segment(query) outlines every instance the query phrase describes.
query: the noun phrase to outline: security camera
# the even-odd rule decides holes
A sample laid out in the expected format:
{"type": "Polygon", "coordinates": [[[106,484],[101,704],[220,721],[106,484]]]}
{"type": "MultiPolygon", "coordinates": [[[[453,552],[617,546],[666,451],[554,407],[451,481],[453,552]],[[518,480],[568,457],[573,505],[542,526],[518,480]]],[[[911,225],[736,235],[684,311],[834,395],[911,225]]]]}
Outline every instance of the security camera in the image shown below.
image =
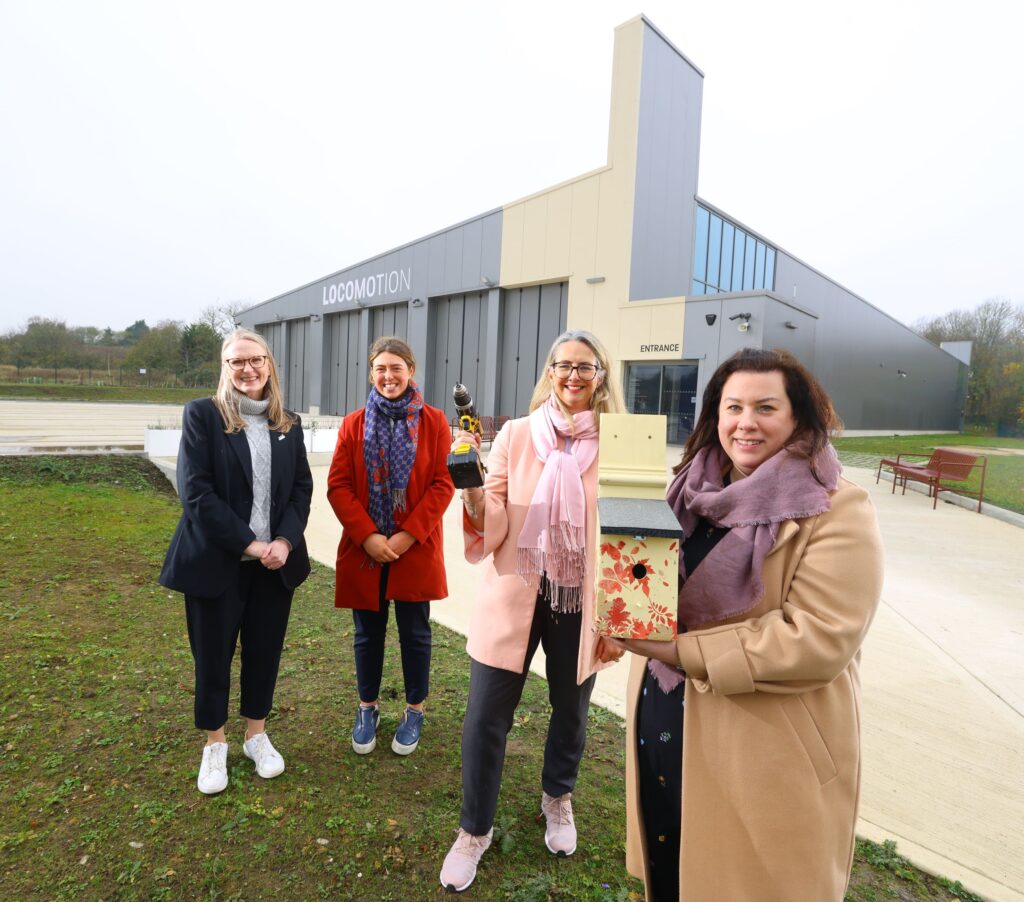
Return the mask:
{"type": "Polygon", "coordinates": [[[750,325],[750,320],[753,315],[749,312],[740,312],[729,317],[729,321],[741,320],[737,327],[738,331],[746,333],[745,332],[749,331],[750,325]]]}
{"type": "Polygon", "coordinates": [[[717,314],[713,313],[705,314],[705,319],[708,326],[713,326],[715,323],[717,318],[717,314]]]}

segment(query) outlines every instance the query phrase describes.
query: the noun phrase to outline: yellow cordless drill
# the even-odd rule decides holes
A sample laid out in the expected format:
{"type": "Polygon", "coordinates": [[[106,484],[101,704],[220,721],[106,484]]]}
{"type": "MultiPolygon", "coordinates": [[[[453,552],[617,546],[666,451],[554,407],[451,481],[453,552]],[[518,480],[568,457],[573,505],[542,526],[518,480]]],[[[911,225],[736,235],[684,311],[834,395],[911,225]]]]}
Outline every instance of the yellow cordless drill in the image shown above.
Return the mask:
{"type": "MultiPolygon", "coordinates": [[[[483,486],[485,470],[476,447],[468,443],[459,444],[448,456],[447,467],[454,485],[458,488],[469,488],[483,486]]],[[[463,431],[482,435],[482,430],[473,400],[467,388],[459,382],[453,388],[453,399],[459,419],[460,427],[463,431]]]]}

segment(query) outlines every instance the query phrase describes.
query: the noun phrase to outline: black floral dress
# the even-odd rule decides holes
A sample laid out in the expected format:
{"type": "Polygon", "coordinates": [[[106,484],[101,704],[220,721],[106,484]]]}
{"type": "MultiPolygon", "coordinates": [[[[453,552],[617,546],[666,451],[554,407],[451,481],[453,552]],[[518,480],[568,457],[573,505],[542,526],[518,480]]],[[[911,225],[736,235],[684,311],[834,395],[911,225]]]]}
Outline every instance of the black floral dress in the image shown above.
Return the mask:
{"type": "MultiPolygon", "coordinates": [[[[648,870],[652,895],[648,902],[676,902],[679,897],[679,855],[681,820],[682,741],[685,681],[667,693],[663,691],[648,667],[645,671],[636,717],[637,757],[641,807],[646,839],[648,870]]],[[[684,542],[682,548],[684,565],[688,578],[729,530],[701,519],[693,533],[684,542]]]]}

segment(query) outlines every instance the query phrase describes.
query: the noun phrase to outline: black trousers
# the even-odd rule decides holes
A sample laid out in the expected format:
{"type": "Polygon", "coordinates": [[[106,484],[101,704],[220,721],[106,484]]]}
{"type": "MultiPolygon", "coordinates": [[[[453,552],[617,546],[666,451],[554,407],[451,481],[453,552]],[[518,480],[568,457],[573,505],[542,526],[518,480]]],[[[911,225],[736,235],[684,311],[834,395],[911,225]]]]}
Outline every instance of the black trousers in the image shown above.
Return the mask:
{"type": "Polygon", "coordinates": [[[580,686],[576,681],[582,614],[563,614],[551,611],[549,602],[538,597],[522,672],[518,673],[489,666],[475,660],[471,660],[471,679],[462,739],[462,766],[463,802],[460,817],[461,827],[472,835],[485,835],[494,823],[505,755],[506,742],[536,648],[541,643],[546,657],[546,674],[552,711],[548,727],[541,780],[543,791],[555,797],[573,791],[584,749],[590,697],[596,678],[593,674],[580,686]]]}
{"type": "Polygon", "coordinates": [[[220,729],[227,721],[231,665],[239,635],[241,639],[241,691],[240,712],[243,717],[254,720],[264,719],[271,709],[293,592],[283,586],[279,574],[268,570],[257,561],[240,562],[238,580],[222,595],[215,598],[201,598],[185,595],[185,604],[189,640],[195,664],[195,724],[197,728],[210,731],[220,729]]]}
{"type": "Polygon", "coordinates": [[[646,668],[636,715],[637,766],[639,781],[641,810],[647,844],[647,863],[651,889],[650,902],[674,902],[678,899],[681,822],[682,739],[685,681],[668,694],[662,691],[648,669],[646,668]]]}

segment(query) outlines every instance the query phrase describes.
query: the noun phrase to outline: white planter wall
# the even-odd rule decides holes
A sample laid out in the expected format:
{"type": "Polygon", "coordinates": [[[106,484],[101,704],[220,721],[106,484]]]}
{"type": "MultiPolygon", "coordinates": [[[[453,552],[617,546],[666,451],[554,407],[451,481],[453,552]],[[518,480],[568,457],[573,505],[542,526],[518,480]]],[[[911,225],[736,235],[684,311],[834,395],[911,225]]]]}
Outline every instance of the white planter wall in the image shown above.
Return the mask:
{"type": "Polygon", "coordinates": [[[324,452],[329,453],[334,451],[337,442],[338,428],[325,428],[312,431],[304,428],[304,434],[307,451],[318,453],[324,452]]]}
{"type": "Polygon", "coordinates": [[[144,449],[147,455],[154,457],[177,457],[182,432],[182,429],[153,429],[147,428],[145,432],[144,449]]]}

